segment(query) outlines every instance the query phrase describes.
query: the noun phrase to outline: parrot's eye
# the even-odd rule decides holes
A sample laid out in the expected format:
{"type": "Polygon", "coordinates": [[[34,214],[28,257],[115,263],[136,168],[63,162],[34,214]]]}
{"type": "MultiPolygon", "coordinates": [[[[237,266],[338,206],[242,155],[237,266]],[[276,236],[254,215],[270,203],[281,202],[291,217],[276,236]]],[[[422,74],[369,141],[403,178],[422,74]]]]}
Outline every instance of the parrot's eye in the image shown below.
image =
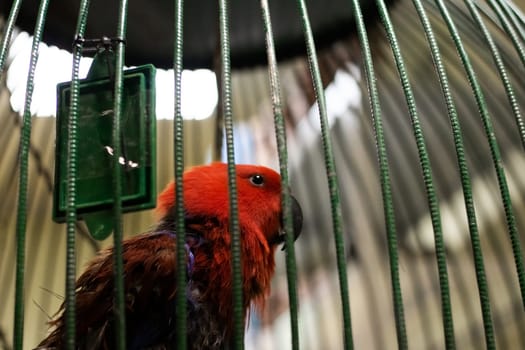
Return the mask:
{"type": "Polygon", "coordinates": [[[264,183],[264,178],[263,176],[259,174],[256,174],[250,177],[250,181],[253,185],[258,186],[262,186],[264,183]]]}

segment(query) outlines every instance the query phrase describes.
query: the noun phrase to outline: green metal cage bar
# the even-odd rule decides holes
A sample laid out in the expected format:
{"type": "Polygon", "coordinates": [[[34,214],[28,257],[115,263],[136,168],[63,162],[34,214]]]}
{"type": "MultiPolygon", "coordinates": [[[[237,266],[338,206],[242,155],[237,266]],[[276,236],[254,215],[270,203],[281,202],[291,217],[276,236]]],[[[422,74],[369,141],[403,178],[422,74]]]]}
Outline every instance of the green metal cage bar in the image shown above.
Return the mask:
{"type": "Polygon", "coordinates": [[[5,64],[5,60],[8,52],[9,46],[17,17],[22,4],[22,0],[15,0],[12,5],[10,13],[7,20],[6,27],[5,31],[3,35],[3,39],[0,48],[0,77],[2,76],[3,70],[5,64]]]}
{"type": "MultiPolygon", "coordinates": [[[[177,0],[175,3],[175,24],[174,61],[173,65],[174,73],[174,150],[175,167],[174,169],[175,179],[175,221],[177,245],[176,251],[177,261],[177,267],[186,266],[185,235],[183,188],[184,156],[183,121],[181,110],[181,81],[183,65],[182,63],[183,51],[183,0],[177,0]]],[[[182,268],[178,268],[176,278],[177,283],[176,300],[176,321],[177,349],[187,349],[187,325],[186,270],[182,268]]]]}
{"type": "MultiPolygon", "coordinates": [[[[70,105],[68,129],[68,157],[67,161],[66,226],[67,241],[66,264],[66,306],[65,310],[66,328],[65,343],[68,350],[75,350],[76,322],[76,246],[76,226],[77,220],[76,203],[77,149],[78,110],[80,85],[79,78],[79,69],[83,45],[81,40],[77,40],[73,47],[73,59],[71,85],[70,105]]],[[[79,39],[83,38],[85,32],[89,6],[89,0],[81,0],[76,31],[75,38],[79,39]]]]}
{"type": "Polygon", "coordinates": [[[226,142],[226,149],[228,168],[229,201],[231,248],[233,311],[233,323],[234,327],[232,347],[236,349],[244,349],[244,317],[242,287],[241,250],[240,233],[238,213],[237,190],[235,163],[233,124],[231,77],[230,50],[229,25],[229,6],[227,0],[221,0],[219,3],[219,22],[220,40],[221,66],[222,101],[226,142]]]}
{"type": "Polygon", "coordinates": [[[475,210],[469,171],[466,160],[465,151],[461,127],[458,117],[456,107],[450,89],[447,73],[441,58],[441,54],[434,33],[427,15],[420,0],[413,0],[413,2],[423,27],[430,48],[433,61],[439,80],[446,106],[454,140],[454,143],[462,187],[469,228],[479,294],[487,349],[495,349],[494,329],[490,303],[489,291],[487,283],[484,263],[475,210]]]}
{"type": "Polygon", "coordinates": [[[494,62],[496,66],[504,87],[510,105],[515,118],[523,149],[525,149],[525,124],[523,120],[517,100],[502,59],[498,49],[490,33],[484,23],[482,18],[473,1],[471,0],[464,0],[472,16],[483,35],[493,57],[494,62]]]}
{"type": "Polygon", "coordinates": [[[510,19],[513,25],[514,30],[517,32],[520,37],[522,41],[525,41],[525,28],[524,26],[525,24],[523,20],[522,14],[517,12],[515,7],[511,3],[507,2],[503,2],[502,4],[502,8],[503,10],[507,15],[510,19]]]}
{"type": "Polygon", "coordinates": [[[503,2],[499,0],[498,1],[494,0],[486,0],[500,21],[503,28],[513,43],[515,48],[524,67],[525,67],[525,50],[523,46],[520,42],[516,33],[502,9],[506,7],[503,2]]]}
{"type": "Polygon", "coordinates": [[[123,83],[123,72],[124,66],[126,29],[128,0],[120,0],[117,35],[120,40],[117,43],[116,51],[115,74],[113,118],[113,123],[112,138],[114,154],[113,165],[113,208],[114,232],[113,236],[114,246],[114,260],[115,288],[114,311],[116,336],[116,349],[121,350],[126,349],[126,330],[125,309],[124,286],[123,261],[122,255],[123,251],[122,243],[123,237],[122,208],[122,188],[121,167],[119,161],[122,153],[121,144],[121,125],[122,105],[123,83]]]}
{"type": "Polygon", "coordinates": [[[442,0],[435,0],[441,14],[448,28],[450,34],[454,42],[457,51],[467,75],[468,80],[473,92],[490,149],[491,156],[497,177],[499,189],[505,213],[505,217],[513,252],[516,269],[521,293],[522,303],[525,307],[525,270],[523,264],[523,257],[515,218],[504,168],[503,167],[501,155],[490,116],[488,112],[482,90],[477,79],[468,55],[463,45],[456,27],[445,4],[442,0]]]}
{"type": "Polygon", "coordinates": [[[31,105],[34,86],[34,77],[39,54],[39,45],[42,37],[49,1],[47,0],[42,0],[39,9],[36,21],[34,34],[31,51],[31,55],[27,80],[23,118],[23,123],[19,149],[19,182],[16,231],[17,237],[17,242],[15,290],[14,340],[13,341],[14,349],[19,350],[23,350],[24,318],[24,303],[25,251],[27,216],[27,199],[28,177],[29,153],[31,130],[31,105]]]}
{"type": "Polygon", "coordinates": [[[297,282],[296,262],[292,214],[288,170],[288,159],[285,124],[284,120],[279,75],[273,37],[273,32],[268,0],[261,0],[261,7],[263,20],[265,29],[268,63],[268,73],[269,77],[277,145],[282,186],[282,203],[284,220],[286,255],[286,266],[290,311],[291,341],[292,349],[299,350],[298,311],[297,282]]]}
{"type": "Polygon", "coordinates": [[[351,323],[350,302],[343,235],[342,228],[342,215],[334,156],[331,139],[329,133],[329,129],[325,98],[323,88],[312,31],[306,5],[304,0],[298,0],[297,4],[300,10],[302,26],[307,50],[308,61],[314,88],[315,95],[319,109],[321,129],[321,133],[328,185],[330,196],[333,231],[335,240],[336,256],[341,298],[343,322],[344,343],[345,349],[353,349],[353,340],[351,323]]]}
{"type": "Polygon", "coordinates": [[[443,323],[446,349],[455,349],[454,328],[450,297],[449,281],[446,260],[446,255],[441,223],[441,217],[437,195],[435,191],[431,165],[423,132],[418,115],[415,101],[405,65],[393,26],[385,4],[383,0],[377,0],[380,17],[384,27],[392,50],[406,100],[419,156],[419,160],[424,180],[425,188],[434,234],[436,259],[438,271],[441,296],[441,302],[443,323]]]}
{"type": "MultiPolygon", "coordinates": [[[[22,2],[21,0],[17,0],[13,2],[7,22],[0,49],[0,77],[3,76],[5,61],[15,24],[22,2]]],[[[24,232],[20,235],[17,227],[17,236],[21,238],[22,242],[17,242],[17,268],[20,261],[21,276],[19,276],[17,271],[15,295],[15,303],[20,300],[24,300],[23,296],[24,274],[25,251],[19,251],[20,243],[23,248],[25,245],[25,228],[23,228],[24,232]],[[19,290],[20,285],[22,288],[19,290]]],[[[23,326],[24,310],[22,305],[21,309],[15,308],[14,324],[15,328],[13,336],[13,342],[15,349],[20,349],[23,345],[23,326]]],[[[21,136],[20,145],[26,147],[26,155],[28,151],[30,134],[30,129],[24,133],[29,133],[28,140],[23,140],[21,136]]],[[[27,154],[25,157],[25,172],[27,173],[27,154]]],[[[24,125],[23,131],[28,128],[24,125]]],[[[22,176],[22,168],[21,170],[20,176],[22,176]]],[[[29,120],[29,129],[31,124],[29,120]]],[[[27,175],[26,176],[26,185],[27,183],[27,175]]],[[[19,151],[23,151],[21,147],[19,151]]],[[[21,159],[21,167],[23,159],[21,159]]],[[[22,157],[25,154],[21,153],[22,157]]],[[[18,207],[20,211],[20,205],[18,207]]],[[[27,194],[27,189],[25,191],[27,194]]]]}
{"type": "Polygon", "coordinates": [[[368,88],[368,96],[371,109],[371,114],[376,143],[376,149],[380,172],[380,178],[381,190],[383,201],[383,208],[388,246],[390,271],[397,341],[399,349],[408,349],[408,341],[404,313],[403,299],[399,273],[399,260],[398,255],[397,232],[395,222],[395,217],[391,186],[390,173],[390,168],[388,162],[381,109],[375,75],[370,46],[360,5],[358,0],[352,0],[352,7],[353,11],[362,52],[366,80],[368,88]]]}

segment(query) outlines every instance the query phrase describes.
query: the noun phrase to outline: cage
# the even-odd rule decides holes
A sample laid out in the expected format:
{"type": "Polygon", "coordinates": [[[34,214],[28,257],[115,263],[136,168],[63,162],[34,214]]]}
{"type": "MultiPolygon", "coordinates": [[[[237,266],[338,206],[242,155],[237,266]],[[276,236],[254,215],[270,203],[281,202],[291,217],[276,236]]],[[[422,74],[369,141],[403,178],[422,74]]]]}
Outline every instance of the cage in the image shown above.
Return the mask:
{"type": "Polygon", "coordinates": [[[96,252],[128,236],[147,231],[154,222],[150,211],[122,214],[119,204],[112,207],[123,229],[116,229],[115,239],[94,240],[84,222],[71,217],[72,207],[65,208],[66,226],[52,221],[57,120],[53,115],[56,97],[44,94],[60,82],[70,82],[72,96],[79,76],[85,77],[90,61],[60,51],[63,57],[48,53],[78,47],[79,39],[115,38],[115,81],[121,81],[124,67],[153,64],[157,67],[156,128],[156,184],[163,186],[186,166],[222,159],[232,162],[264,164],[289,175],[289,183],[305,214],[303,232],[292,248],[276,256],[277,269],[264,313],[252,313],[249,325],[240,324],[235,347],[259,349],[391,349],[489,348],[518,349],[525,347],[525,275],[523,261],[525,132],[521,111],[525,99],[523,73],[525,67],[523,2],[500,0],[325,1],[267,2],[220,1],[216,4],[177,1],[169,3],[83,1],[70,4],[28,1],[4,2],[0,7],[3,44],[0,51],[1,91],[0,104],[1,132],[0,225],[1,262],[0,267],[0,348],[34,348],[48,332],[46,321],[71,292],[72,283],[96,252]],[[196,83],[197,105],[213,100],[203,119],[181,113],[180,99],[189,86],[181,84],[182,68],[196,70],[185,74],[208,74],[212,81],[196,83]],[[36,100],[38,93],[53,101],[51,110],[36,100]],[[67,67],[65,76],[56,77],[54,62],[67,67]],[[175,120],[159,118],[163,109],[175,120]],[[210,68],[216,75],[196,69],[210,68]]]}

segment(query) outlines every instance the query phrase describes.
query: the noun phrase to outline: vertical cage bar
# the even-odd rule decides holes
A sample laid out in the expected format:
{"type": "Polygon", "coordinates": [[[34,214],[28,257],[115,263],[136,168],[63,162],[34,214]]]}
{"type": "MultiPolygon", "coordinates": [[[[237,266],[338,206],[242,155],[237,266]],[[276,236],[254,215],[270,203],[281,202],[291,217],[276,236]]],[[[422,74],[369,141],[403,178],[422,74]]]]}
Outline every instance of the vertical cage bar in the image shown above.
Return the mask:
{"type": "Polygon", "coordinates": [[[408,349],[408,341],[404,313],[402,292],[399,274],[399,266],[397,237],[394,208],[391,189],[390,170],[386,149],[381,110],[370,46],[360,5],[358,0],[352,0],[352,5],[361,47],[371,109],[371,113],[376,142],[377,155],[379,164],[381,188],[386,231],[387,235],[392,292],[394,309],[394,313],[396,324],[396,334],[399,349],[408,349]]]}
{"type": "Polygon", "coordinates": [[[448,78],[444,65],[441,58],[441,54],[433,31],[427,15],[420,0],[412,0],[424,29],[425,35],[429,44],[433,61],[439,80],[446,105],[452,131],[463,192],[466,211],[469,228],[477,281],[482,314],[486,345],[488,349],[495,349],[495,345],[494,330],[490,302],[489,291],[487,283],[483,257],[479,235],[469,171],[466,160],[462,132],[455,105],[450,89],[448,78]]]}
{"type": "Polygon", "coordinates": [[[520,36],[523,42],[525,39],[525,18],[520,10],[510,1],[505,1],[507,2],[502,3],[502,7],[506,14],[511,18],[511,22],[513,23],[514,27],[520,36]]]}
{"type": "Polygon", "coordinates": [[[175,177],[175,201],[176,205],[175,222],[177,242],[176,255],[177,253],[177,273],[176,278],[177,282],[176,301],[176,323],[177,349],[183,350],[187,348],[187,312],[186,289],[187,280],[186,269],[182,268],[186,263],[185,240],[184,206],[183,197],[184,148],[183,129],[183,119],[181,111],[181,81],[183,66],[182,60],[183,54],[183,12],[184,0],[175,0],[175,32],[174,55],[174,102],[174,149],[175,167],[174,171],[175,177]]]}
{"type": "Polygon", "coordinates": [[[298,0],[298,6],[301,14],[303,31],[307,48],[308,60],[312,78],[316,98],[319,109],[322,139],[328,185],[330,195],[332,220],[334,233],[338,273],[342,306],[344,339],[345,349],[353,349],[353,341],[351,325],[350,302],[344,243],[342,228],[342,216],[334,155],[330,136],[326,105],[323,88],[312,31],[306,5],[304,0],[298,0]]]}
{"type": "Polygon", "coordinates": [[[276,136],[282,185],[282,204],[284,216],[284,227],[286,234],[285,238],[286,254],[286,266],[290,312],[292,350],[299,350],[298,312],[297,281],[296,261],[294,242],[294,238],[290,192],[288,170],[288,157],[285,125],[283,113],[281,94],[280,81],[273,37],[273,32],[269,7],[268,0],[261,0],[261,6],[266,38],[267,55],[268,63],[268,70],[276,136]]]}
{"type": "Polygon", "coordinates": [[[7,20],[6,27],[3,37],[2,43],[0,49],[0,77],[2,76],[3,70],[11,39],[15,24],[22,2],[22,0],[15,0],[12,5],[10,13],[7,20]]]}
{"type": "Polygon", "coordinates": [[[506,177],[503,162],[490,116],[488,112],[484,96],[471,63],[468,55],[463,45],[457,29],[443,0],[435,0],[441,14],[447,26],[456,47],[457,53],[461,60],[476,101],[485,132],[497,178],[500,193],[505,213],[505,217],[513,252],[523,305],[525,308],[525,270],[523,264],[523,257],[517,227],[506,177]]]}
{"type": "Polygon", "coordinates": [[[442,232],[441,221],[438,199],[435,191],[431,165],[427,150],[422,128],[420,123],[414,98],[411,86],[396,35],[386,7],[383,0],[377,0],[380,17],[388,37],[404,92],[407,104],[418,151],[419,159],[423,176],[429,209],[434,233],[436,259],[440,286],[442,315],[444,331],[445,343],[447,349],[454,349],[455,345],[453,319],[450,298],[450,293],[446,260],[446,255],[442,232]]]}
{"type": "Polygon", "coordinates": [[[225,128],[227,155],[229,190],[231,249],[233,309],[233,344],[230,345],[236,349],[244,349],[244,317],[242,287],[241,251],[237,195],[236,171],[235,169],[233,119],[231,93],[231,75],[230,52],[229,23],[229,9],[227,0],[219,0],[219,7],[220,38],[221,66],[221,73],[223,113],[225,128]]]}
{"type": "Polygon", "coordinates": [[[122,187],[121,166],[119,162],[121,155],[122,130],[121,127],[122,103],[123,77],[125,50],[125,44],[128,0],[120,0],[117,35],[119,39],[117,43],[115,69],[114,103],[113,112],[113,124],[112,137],[114,153],[113,166],[113,198],[114,232],[114,271],[115,285],[114,306],[116,349],[121,350],[126,349],[126,330],[124,288],[124,276],[122,252],[123,229],[122,216],[122,187]]]}
{"type": "Polygon", "coordinates": [[[503,12],[502,7],[504,8],[505,6],[501,0],[486,0],[492,9],[496,14],[503,28],[510,38],[515,48],[522,63],[525,68],[525,50],[519,40],[517,36],[516,32],[508,20],[503,12]]]}
{"type": "Polygon", "coordinates": [[[464,0],[472,16],[482,33],[489,48],[501,79],[510,105],[515,118],[522,146],[525,151],[525,126],[515,94],[508,76],[502,59],[498,49],[490,33],[484,23],[473,1],[471,0],[464,0]]]}
{"type": "Polygon", "coordinates": [[[19,147],[19,181],[16,232],[17,237],[16,256],[15,299],[14,327],[13,344],[15,350],[23,350],[24,323],[24,302],[25,252],[27,217],[27,200],[29,153],[32,122],[31,124],[31,105],[34,87],[34,77],[39,55],[39,47],[41,40],[46,17],[49,0],[42,0],[40,4],[36,21],[34,35],[32,43],[31,54],[27,79],[22,128],[19,147]]]}
{"type": "Polygon", "coordinates": [[[79,77],[79,69],[83,45],[80,39],[83,38],[86,26],[89,4],[89,0],[81,0],[76,30],[75,41],[73,48],[73,56],[71,88],[69,118],[68,119],[68,138],[67,143],[68,151],[67,165],[66,210],[66,229],[67,239],[66,262],[66,300],[65,315],[66,325],[65,344],[67,349],[71,350],[75,349],[76,321],[76,297],[75,293],[76,273],[76,252],[75,248],[77,215],[76,210],[77,143],[78,114],[79,92],[80,88],[79,77]]]}

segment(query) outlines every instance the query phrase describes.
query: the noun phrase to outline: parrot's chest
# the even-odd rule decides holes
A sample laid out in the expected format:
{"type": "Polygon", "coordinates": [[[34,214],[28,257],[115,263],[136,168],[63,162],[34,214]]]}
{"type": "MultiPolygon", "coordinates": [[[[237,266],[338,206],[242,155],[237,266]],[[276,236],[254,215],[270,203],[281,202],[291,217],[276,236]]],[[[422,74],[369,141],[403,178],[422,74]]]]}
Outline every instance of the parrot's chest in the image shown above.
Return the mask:
{"type": "Polygon", "coordinates": [[[225,324],[219,320],[217,315],[214,311],[215,308],[208,302],[202,300],[202,296],[198,288],[192,286],[191,281],[187,288],[187,321],[188,349],[224,349],[228,348],[226,334],[225,324]]]}

